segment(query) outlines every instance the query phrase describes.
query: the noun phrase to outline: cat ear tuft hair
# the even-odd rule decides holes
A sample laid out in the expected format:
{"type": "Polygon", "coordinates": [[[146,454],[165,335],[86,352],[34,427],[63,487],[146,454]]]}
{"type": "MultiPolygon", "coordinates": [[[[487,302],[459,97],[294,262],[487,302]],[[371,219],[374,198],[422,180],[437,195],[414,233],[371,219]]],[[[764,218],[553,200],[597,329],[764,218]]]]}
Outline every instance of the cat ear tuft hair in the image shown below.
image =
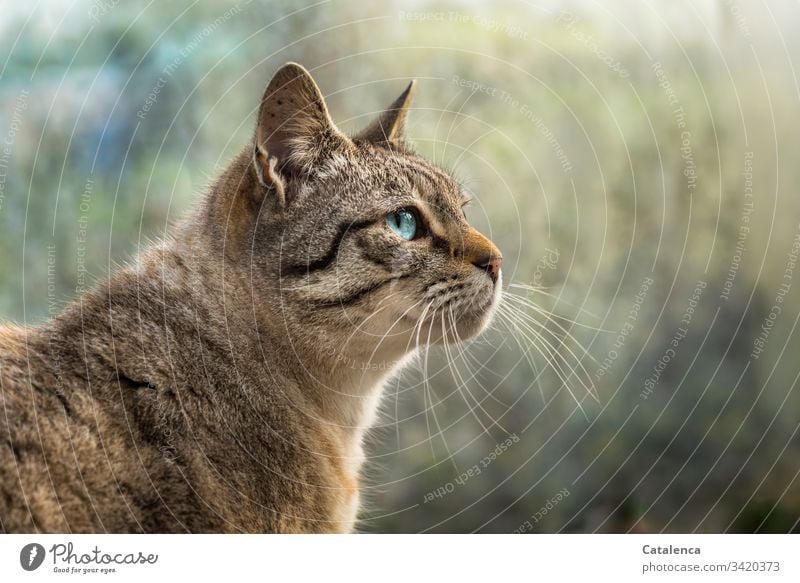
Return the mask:
{"type": "Polygon", "coordinates": [[[275,186],[283,193],[283,179],[310,173],[315,164],[328,155],[351,144],[350,140],[338,130],[329,115],[322,93],[308,71],[299,64],[290,62],[280,68],[267,86],[260,105],[253,151],[253,162],[259,182],[263,185],[275,186]]]}
{"type": "Polygon", "coordinates": [[[414,96],[416,85],[416,80],[412,80],[407,87],[395,101],[371,123],[354,137],[355,141],[364,141],[381,146],[403,146],[405,139],[405,126],[408,113],[414,96]]]}

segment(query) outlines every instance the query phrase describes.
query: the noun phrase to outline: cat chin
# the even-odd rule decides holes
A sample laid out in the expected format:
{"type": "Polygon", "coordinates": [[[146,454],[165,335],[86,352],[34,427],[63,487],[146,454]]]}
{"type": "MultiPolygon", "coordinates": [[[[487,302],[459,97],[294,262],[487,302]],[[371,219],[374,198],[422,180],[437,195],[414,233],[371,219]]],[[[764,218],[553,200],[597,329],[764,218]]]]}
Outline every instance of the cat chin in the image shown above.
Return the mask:
{"type": "Polygon", "coordinates": [[[446,334],[439,333],[435,338],[431,338],[431,344],[443,345],[444,344],[457,344],[458,342],[472,339],[482,334],[489,326],[494,316],[495,311],[500,299],[500,295],[501,286],[497,285],[490,300],[487,305],[459,316],[455,325],[455,333],[448,327],[446,334]]]}
{"type": "Polygon", "coordinates": [[[440,336],[431,340],[431,344],[440,345],[446,344],[451,345],[470,340],[480,335],[488,325],[490,318],[471,320],[468,322],[459,321],[456,325],[456,329],[457,337],[450,328],[447,332],[446,343],[444,337],[440,336]]]}
{"type": "MultiPolygon", "coordinates": [[[[482,334],[487,329],[491,322],[494,315],[494,310],[495,304],[493,303],[485,309],[482,314],[472,316],[467,318],[463,318],[456,323],[456,330],[461,341],[474,338],[482,334]]],[[[452,340],[449,336],[447,340],[452,340]]]]}

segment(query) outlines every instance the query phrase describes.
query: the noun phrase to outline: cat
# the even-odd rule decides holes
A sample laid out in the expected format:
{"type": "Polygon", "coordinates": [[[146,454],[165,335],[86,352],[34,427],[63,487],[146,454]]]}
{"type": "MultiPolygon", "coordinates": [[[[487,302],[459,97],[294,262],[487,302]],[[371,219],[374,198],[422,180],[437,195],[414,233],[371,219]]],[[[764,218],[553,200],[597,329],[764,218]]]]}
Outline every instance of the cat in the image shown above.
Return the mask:
{"type": "Polygon", "coordinates": [[[413,153],[405,139],[405,124],[415,87],[414,82],[363,131],[348,137],[333,124],[320,89],[305,68],[291,62],[276,71],[261,100],[253,142],[242,150],[173,233],[39,327],[0,327],[0,530],[7,532],[351,532],[356,528],[363,438],[375,418],[383,382],[399,370],[422,344],[450,343],[476,336],[488,326],[501,295],[501,254],[495,245],[468,224],[464,213],[465,195],[454,177],[413,153]]]}

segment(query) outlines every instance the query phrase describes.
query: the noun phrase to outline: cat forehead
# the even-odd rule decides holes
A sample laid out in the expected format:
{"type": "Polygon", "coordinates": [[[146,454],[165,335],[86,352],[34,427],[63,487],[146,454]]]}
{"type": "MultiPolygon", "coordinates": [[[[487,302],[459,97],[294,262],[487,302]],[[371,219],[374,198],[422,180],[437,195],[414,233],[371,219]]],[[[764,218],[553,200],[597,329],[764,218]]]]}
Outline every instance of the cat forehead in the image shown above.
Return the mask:
{"type": "Polygon", "coordinates": [[[439,203],[461,204],[462,192],[459,183],[445,171],[422,158],[410,153],[386,150],[381,148],[371,148],[353,156],[334,154],[316,172],[317,180],[334,183],[359,184],[372,190],[397,190],[413,192],[423,196],[437,197],[439,203]]]}

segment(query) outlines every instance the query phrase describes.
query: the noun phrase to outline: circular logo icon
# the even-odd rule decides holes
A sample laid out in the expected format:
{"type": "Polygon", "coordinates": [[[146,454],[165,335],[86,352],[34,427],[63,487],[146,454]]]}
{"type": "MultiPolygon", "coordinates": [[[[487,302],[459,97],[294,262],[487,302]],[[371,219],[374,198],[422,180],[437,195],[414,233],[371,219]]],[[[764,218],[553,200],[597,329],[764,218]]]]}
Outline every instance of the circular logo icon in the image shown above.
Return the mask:
{"type": "Polygon", "coordinates": [[[45,550],[43,546],[37,543],[30,543],[23,547],[20,553],[20,563],[23,569],[27,571],[33,571],[40,567],[45,558],[45,550]]]}

